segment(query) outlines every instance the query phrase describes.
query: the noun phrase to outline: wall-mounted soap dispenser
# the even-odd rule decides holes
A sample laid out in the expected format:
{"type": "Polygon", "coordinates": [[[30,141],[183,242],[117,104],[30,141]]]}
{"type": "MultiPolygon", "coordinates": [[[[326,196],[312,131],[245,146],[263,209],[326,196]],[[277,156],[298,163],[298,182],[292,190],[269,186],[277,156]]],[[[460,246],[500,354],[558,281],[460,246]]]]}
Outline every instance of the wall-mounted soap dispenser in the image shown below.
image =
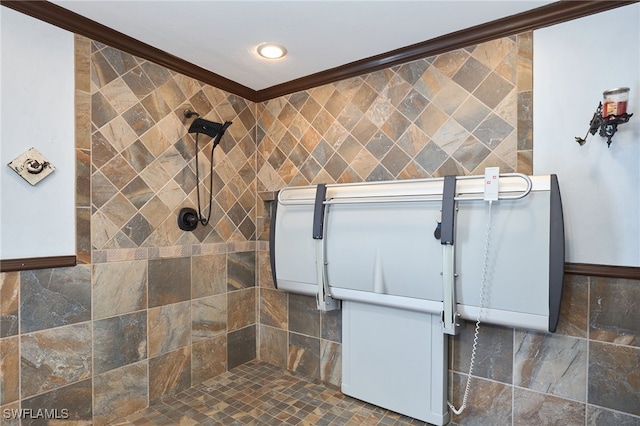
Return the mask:
{"type": "Polygon", "coordinates": [[[603,101],[600,102],[590,122],[590,126],[584,138],[575,137],[576,142],[578,142],[580,146],[584,145],[589,133],[595,135],[598,130],[601,137],[607,137],[607,146],[610,147],[613,137],[617,130],[618,125],[627,123],[633,114],[627,114],[627,108],[629,96],[629,90],[628,86],[609,90],[603,92],[603,101]]]}

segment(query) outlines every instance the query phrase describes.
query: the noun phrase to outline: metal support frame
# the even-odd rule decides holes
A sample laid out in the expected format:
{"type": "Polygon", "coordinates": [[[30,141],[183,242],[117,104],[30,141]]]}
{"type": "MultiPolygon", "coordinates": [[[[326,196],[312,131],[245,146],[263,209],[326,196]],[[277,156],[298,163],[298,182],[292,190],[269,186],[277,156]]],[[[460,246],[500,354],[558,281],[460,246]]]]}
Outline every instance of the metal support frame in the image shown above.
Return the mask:
{"type": "Polygon", "coordinates": [[[314,209],[314,214],[312,234],[313,239],[316,240],[316,269],[318,290],[316,294],[316,299],[317,309],[323,311],[335,310],[340,308],[340,301],[331,297],[328,283],[326,279],[326,259],[325,254],[326,250],[324,237],[325,221],[325,206],[324,204],[326,197],[327,186],[323,184],[317,185],[314,209]]]}
{"type": "Polygon", "coordinates": [[[442,204],[441,241],[443,248],[443,303],[442,324],[443,332],[447,334],[454,335],[459,334],[459,325],[457,321],[458,314],[456,308],[455,279],[455,259],[454,236],[456,205],[455,201],[456,189],[456,176],[446,176],[444,179],[442,204]]]}

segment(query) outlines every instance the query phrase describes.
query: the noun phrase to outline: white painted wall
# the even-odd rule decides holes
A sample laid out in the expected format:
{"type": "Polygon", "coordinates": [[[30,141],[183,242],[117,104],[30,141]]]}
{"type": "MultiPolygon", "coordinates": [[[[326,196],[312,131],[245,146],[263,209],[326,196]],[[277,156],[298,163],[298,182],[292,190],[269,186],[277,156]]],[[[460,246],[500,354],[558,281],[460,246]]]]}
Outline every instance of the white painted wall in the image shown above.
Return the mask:
{"type": "Polygon", "coordinates": [[[640,266],[640,4],[635,4],[534,31],[534,60],[533,64],[534,86],[534,174],[556,173],[558,177],[564,207],[568,262],[629,266],[640,266]],[[586,144],[581,147],[573,140],[575,136],[583,137],[604,90],[625,86],[631,88],[628,112],[635,114],[629,123],[620,126],[609,149],[603,137],[589,135],[586,144]]]}
{"type": "Polygon", "coordinates": [[[1,38],[0,99],[0,259],[69,255],[75,255],[75,203],[74,98],[74,49],[73,34],[5,7],[0,7],[1,38]],[[31,186],[6,165],[31,147],[35,147],[56,167],[56,171],[35,186],[31,186]]]}

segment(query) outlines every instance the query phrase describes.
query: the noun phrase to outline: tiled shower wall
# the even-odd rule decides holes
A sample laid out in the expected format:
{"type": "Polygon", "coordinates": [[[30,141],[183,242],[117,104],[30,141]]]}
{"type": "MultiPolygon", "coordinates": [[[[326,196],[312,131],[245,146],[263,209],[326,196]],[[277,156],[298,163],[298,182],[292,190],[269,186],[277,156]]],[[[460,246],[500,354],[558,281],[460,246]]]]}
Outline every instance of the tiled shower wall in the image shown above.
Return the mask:
{"type": "MultiPolygon", "coordinates": [[[[312,298],[278,292],[271,283],[267,247],[268,203],[261,200],[286,185],[364,181],[477,173],[487,166],[500,166],[503,171],[532,172],[531,33],[527,33],[448,53],[275,99],[258,105],[108,47],[77,37],[77,79],[78,255],[83,264],[73,268],[2,274],[0,308],[0,408],[69,407],[78,424],[102,424],[141,408],[164,393],[183,389],[255,357],[336,384],[340,383],[341,327],[339,312],[319,313],[312,298]],[[234,122],[215,154],[213,223],[192,234],[179,232],[175,222],[180,206],[195,206],[194,141],[182,112],[192,108],[210,120],[234,122]]],[[[640,424],[639,327],[637,320],[640,282],[586,277],[568,277],[559,333],[550,335],[483,326],[469,409],[455,421],[465,424],[640,424]]],[[[455,403],[459,405],[472,335],[468,327],[452,341],[450,365],[455,403]]],[[[208,160],[200,156],[200,170],[208,170],[208,160]]],[[[16,424],[0,415],[0,424],[16,424]]]]}
{"type": "MultiPolygon", "coordinates": [[[[255,104],[99,43],[76,36],[77,249],[80,265],[75,267],[1,274],[0,405],[3,409],[66,408],[73,424],[108,424],[110,420],[143,408],[164,394],[185,389],[256,357],[256,238],[255,104]],[[179,230],[176,219],[180,207],[196,207],[195,140],[187,131],[192,119],[184,118],[184,109],[195,110],[208,120],[233,122],[215,151],[214,200],[211,223],[191,233],[179,230]]],[[[208,186],[211,137],[199,136],[199,178],[208,186]]],[[[0,424],[18,424],[1,413],[0,424]]],[[[201,188],[203,206],[208,204],[207,192],[201,188]]]]}

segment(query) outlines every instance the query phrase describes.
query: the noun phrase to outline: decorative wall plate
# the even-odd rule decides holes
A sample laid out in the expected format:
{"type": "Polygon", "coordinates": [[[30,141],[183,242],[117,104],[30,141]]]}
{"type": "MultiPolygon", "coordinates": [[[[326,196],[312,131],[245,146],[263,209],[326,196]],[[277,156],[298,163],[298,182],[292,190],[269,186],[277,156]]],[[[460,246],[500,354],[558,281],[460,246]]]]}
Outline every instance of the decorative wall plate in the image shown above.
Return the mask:
{"type": "Polygon", "coordinates": [[[55,171],[55,167],[38,151],[34,148],[30,148],[30,149],[13,160],[7,165],[30,184],[33,186],[55,171]]]}

